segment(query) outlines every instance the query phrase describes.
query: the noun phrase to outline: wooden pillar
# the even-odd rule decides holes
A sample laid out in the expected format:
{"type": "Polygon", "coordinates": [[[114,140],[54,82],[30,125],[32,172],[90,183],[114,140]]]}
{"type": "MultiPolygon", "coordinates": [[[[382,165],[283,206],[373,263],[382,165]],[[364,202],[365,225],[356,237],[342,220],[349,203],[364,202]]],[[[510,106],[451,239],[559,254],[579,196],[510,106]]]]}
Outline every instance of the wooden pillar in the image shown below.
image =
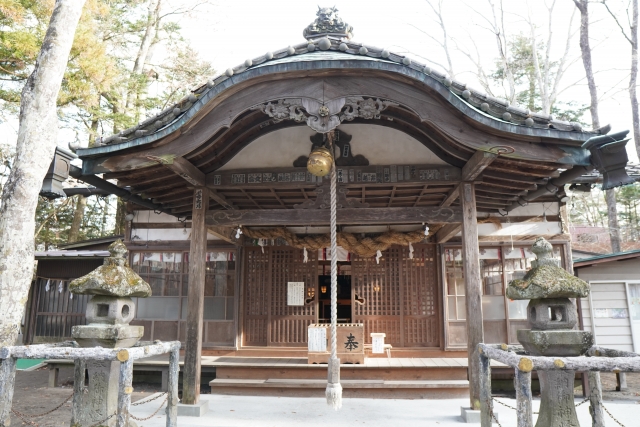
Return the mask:
{"type": "Polygon", "coordinates": [[[478,353],[478,344],[484,342],[483,327],[482,302],[482,281],[480,269],[476,203],[474,183],[462,182],[460,186],[460,199],[462,210],[462,241],[465,284],[467,342],[468,346],[468,371],[470,387],[470,398],[471,408],[476,410],[480,409],[480,370],[478,353]]]}
{"type": "Polygon", "coordinates": [[[245,259],[244,236],[241,236],[240,242],[236,250],[236,276],[235,299],[234,305],[235,311],[236,338],[234,343],[236,350],[242,346],[243,340],[244,316],[244,307],[243,303],[244,293],[244,279],[245,259]]]}
{"type": "Polygon", "coordinates": [[[493,419],[492,421],[493,403],[491,393],[491,374],[490,359],[486,357],[478,351],[476,351],[479,369],[477,376],[479,381],[480,403],[479,408],[481,412],[480,423],[481,421],[481,427],[492,427],[493,419]]]}
{"type": "Polygon", "coordinates": [[[71,425],[79,425],[83,418],[81,414],[85,408],[84,399],[86,387],[85,388],[86,374],[86,361],[83,359],[74,359],[74,391],[72,405],[71,425]]]}
{"type": "Polygon", "coordinates": [[[514,385],[516,390],[517,414],[517,427],[533,427],[532,395],[531,388],[531,372],[525,372],[518,369],[515,369],[514,385]]]}
{"type": "Polygon", "coordinates": [[[172,348],[170,355],[168,387],[168,396],[166,412],[166,427],[177,427],[177,406],[179,401],[178,396],[179,359],[179,346],[172,348]]]}
{"type": "Polygon", "coordinates": [[[17,358],[9,357],[0,361],[0,427],[10,426],[11,422],[11,410],[14,391],[16,367],[17,358]]]}
{"type": "Polygon", "coordinates": [[[194,191],[189,264],[188,298],[186,332],[186,337],[183,384],[183,397],[182,402],[186,404],[195,404],[199,403],[201,369],[201,353],[202,345],[204,289],[206,257],[207,231],[205,221],[205,216],[208,210],[209,192],[207,188],[197,187],[194,191]]]}
{"type": "Polygon", "coordinates": [[[600,372],[588,372],[590,406],[589,411],[592,418],[592,427],[605,427],[603,406],[602,405],[602,390],[600,376],[600,372]]]}
{"type": "Polygon", "coordinates": [[[130,410],[131,402],[131,395],[133,391],[132,383],[133,379],[133,359],[128,359],[120,363],[119,384],[118,399],[117,406],[116,427],[129,427],[130,410]]]}

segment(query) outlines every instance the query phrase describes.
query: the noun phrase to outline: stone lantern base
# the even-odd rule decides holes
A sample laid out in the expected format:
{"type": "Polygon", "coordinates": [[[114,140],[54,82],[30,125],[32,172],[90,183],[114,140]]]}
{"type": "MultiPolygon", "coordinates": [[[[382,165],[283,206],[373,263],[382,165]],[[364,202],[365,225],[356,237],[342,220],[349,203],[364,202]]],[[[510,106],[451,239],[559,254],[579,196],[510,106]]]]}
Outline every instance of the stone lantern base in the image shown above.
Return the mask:
{"type": "Polygon", "coordinates": [[[90,324],[91,325],[74,326],[72,329],[72,336],[80,347],[126,348],[132,347],[141,339],[144,334],[144,326],[120,325],[90,324]]]}
{"type": "Polygon", "coordinates": [[[522,329],[517,331],[517,338],[527,352],[533,355],[540,356],[551,356],[566,357],[579,356],[585,354],[587,350],[593,346],[593,336],[590,332],[570,330],[556,330],[546,331],[522,329]]]}

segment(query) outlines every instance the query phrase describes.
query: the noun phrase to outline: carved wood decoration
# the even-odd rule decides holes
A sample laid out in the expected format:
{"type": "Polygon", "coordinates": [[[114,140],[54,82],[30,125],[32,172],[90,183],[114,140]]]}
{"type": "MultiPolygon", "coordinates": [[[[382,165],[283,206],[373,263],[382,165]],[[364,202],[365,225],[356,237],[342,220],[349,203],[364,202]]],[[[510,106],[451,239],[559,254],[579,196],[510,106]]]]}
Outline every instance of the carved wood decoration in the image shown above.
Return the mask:
{"type": "Polygon", "coordinates": [[[354,321],[365,325],[365,338],[367,343],[371,343],[370,332],[386,332],[386,341],[398,347],[438,347],[440,343],[439,337],[440,323],[438,306],[435,245],[414,245],[414,259],[409,259],[409,248],[396,246],[384,252],[379,264],[372,258],[353,256],[352,271],[354,321]]]}
{"type": "Polygon", "coordinates": [[[273,119],[276,124],[287,119],[299,122],[304,122],[315,131],[323,134],[331,131],[344,121],[351,121],[356,118],[369,119],[380,119],[382,111],[391,106],[398,106],[399,104],[386,100],[354,96],[356,97],[336,98],[322,103],[310,98],[300,98],[282,99],[254,106],[250,109],[261,111],[273,119]]]}
{"type": "Polygon", "coordinates": [[[244,346],[273,346],[302,347],[306,346],[308,325],[316,321],[316,300],[307,297],[307,302],[302,306],[287,306],[287,282],[305,282],[305,289],[312,288],[314,293],[317,286],[317,251],[308,251],[309,263],[303,263],[303,250],[289,247],[272,247],[266,246],[262,254],[262,247],[246,247],[247,260],[245,276],[244,317],[244,346]]]}
{"type": "MultiPolygon", "coordinates": [[[[309,200],[294,206],[295,209],[329,209],[331,204],[330,189],[330,181],[325,179],[323,184],[315,190],[317,196],[315,200],[309,200]]],[[[339,209],[346,208],[365,208],[369,207],[369,203],[361,203],[358,199],[350,198],[352,199],[347,198],[348,189],[342,185],[337,188],[337,206],[339,209]]]]}

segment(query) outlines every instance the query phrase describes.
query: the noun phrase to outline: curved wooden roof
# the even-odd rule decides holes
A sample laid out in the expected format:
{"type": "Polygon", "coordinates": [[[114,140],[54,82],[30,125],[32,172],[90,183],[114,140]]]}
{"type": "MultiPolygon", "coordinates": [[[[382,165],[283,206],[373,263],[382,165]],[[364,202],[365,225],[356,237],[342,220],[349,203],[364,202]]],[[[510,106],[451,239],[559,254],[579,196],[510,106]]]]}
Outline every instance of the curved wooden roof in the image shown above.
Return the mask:
{"type": "MultiPolygon", "coordinates": [[[[579,126],[527,111],[469,89],[465,86],[404,57],[371,47],[362,50],[362,44],[334,41],[329,50],[319,52],[317,40],[250,60],[201,87],[175,106],[129,130],[103,140],[102,146],[77,151],[83,162],[83,175],[104,173],[106,179],[117,179],[120,187],[130,187],[132,193],[151,199],[179,215],[190,215],[191,192],[184,178],[165,167],[178,159],[206,178],[211,175],[251,142],[270,132],[289,127],[307,125],[291,120],[278,121],[263,112],[265,104],[286,100],[295,100],[325,105],[343,98],[378,99],[390,103],[375,119],[357,117],[349,122],[394,128],[413,137],[450,165],[461,169],[478,150],[501,154],[484,172],[478,187],[479,210],[494,211],[509,204],[567,168],[590,165],[589,152],[580,146],[595,134],[582,131],[579,126]]],[[[314,195],[315,185],[299,191],[276,188],[261,191],[249,187],[220,190],[210,207],[214,209],[233,206],[239,209],[273,207],[288,208],[314,195]]],[[[411,185],[368,186],[349,184],[350,196],[364,198],[369,190],[381,195],[380,206],[438,206],[453,190],[454,184],[420,185],[402,189],[403,199],[397,195],[399,188],[411,185]]]]}

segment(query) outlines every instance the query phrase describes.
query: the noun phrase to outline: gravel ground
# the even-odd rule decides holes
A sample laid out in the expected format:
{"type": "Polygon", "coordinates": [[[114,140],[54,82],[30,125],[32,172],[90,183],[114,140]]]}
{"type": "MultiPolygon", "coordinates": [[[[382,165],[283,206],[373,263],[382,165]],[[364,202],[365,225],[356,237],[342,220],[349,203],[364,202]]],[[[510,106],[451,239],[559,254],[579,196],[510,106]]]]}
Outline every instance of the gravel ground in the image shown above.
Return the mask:
{"type": "MultiPolygon", "coordinates": [[[[73,368],[60,368],[59,381],[60,386],[56,388],[47,388],[49,370],[45,367],[31,372],[17,371],[13,403],[13,409],[28,414],[38,414],[48,411],[61,403],[71,395],[73,384],[73,368]]],[[[634,401],[640,404],[640,373],[627,373],[628,390],[621,392],[615,391],[616,383],[615,374],[609,373],[602,373],[601,378],[603,386],[603,398],[608,401],[634,401]]],[[[35,424],[26,423],[13,414],[11,426],[68,427],[71,415],[71,402],[70,400],[58,410],[43,417],[28,419],[35,424]]],[[[134,392],[132,396],[132,401],[137,401],[159,391],[161,385],[134,382],[134,392]]],[[[153,402],[148,405],[154,410],[159,403],[153,402]]],[[[580,394],[580,389],[576,389],[576,395],[580,394]]]]}
{"type": "MultiPolygon", "coordinates": [[[[13,402],[13,409],[26,414],[41,414],[54,408],[67,399],[73,393],[73,368],[61,368],[59,374],[59,387],[53,388],[48,388],[48,368],[44,367],[37,370],[28,372],[17,370],[13,402]]],[[[11,427],[27,426],[52,427],[68,427],[71,419],[71,398],[64,406],[52,413],[39,418],[28,418],[35,424],[26,423],[12,413],[11,427]]],[[[134,402],[160,391],[160,384],[134,383],[134,392],[131,397],[134,402]]],[[[135,410],[131,412],[135,414],[135,410]]]]}
{"type": "Polygon", "coordinates": [[[614,373],[610,373],[601,373],[601,379],[603,391],[603,400],[616,400],[635,401],[640,403],[640,373],[626,373],[628,390],[623,391],[616,391],[616,377],[614,373]]]}

